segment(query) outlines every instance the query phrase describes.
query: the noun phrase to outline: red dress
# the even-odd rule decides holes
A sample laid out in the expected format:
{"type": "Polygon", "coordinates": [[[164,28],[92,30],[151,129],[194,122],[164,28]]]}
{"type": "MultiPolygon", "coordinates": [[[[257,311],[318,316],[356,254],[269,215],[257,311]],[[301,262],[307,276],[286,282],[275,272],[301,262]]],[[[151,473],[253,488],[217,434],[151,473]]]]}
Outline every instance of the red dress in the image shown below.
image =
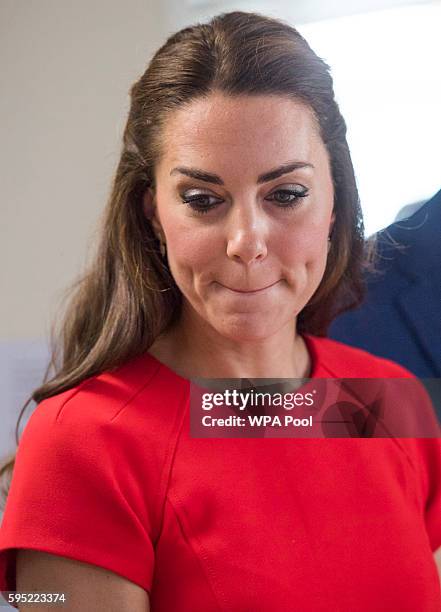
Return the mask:
{"type": "MultiPolygon", "coordinates": [[[[147,353],[114,370],[86,380],[77,387],[41,402],[30,418],[20,442],[13,479],[0,532],[0,590],[15,590],[14,548],[36,549],[100,566],[121,575],[149,591],[152,612],[259,612],[290,611],[376,612],[381,611],[440,612],[441,592],[433,552],[441,546],[441,444],[439,439],[341,439],[195,439],[189,433],[189,383],[147,353]]],[[[398,365],[328,339],[305,336],[313,362],[312,378],[409,377],[409,373],[398,365]]]]}

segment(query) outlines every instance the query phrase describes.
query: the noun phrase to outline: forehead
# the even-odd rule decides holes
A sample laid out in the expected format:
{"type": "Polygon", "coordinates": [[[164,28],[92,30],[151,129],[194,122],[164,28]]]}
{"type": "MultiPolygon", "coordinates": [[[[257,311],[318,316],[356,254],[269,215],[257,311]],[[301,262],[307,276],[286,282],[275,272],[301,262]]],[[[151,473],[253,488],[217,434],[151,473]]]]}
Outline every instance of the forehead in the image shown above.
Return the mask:
{"type": "Polygon", "coordinates": [[[235,168],[241,174],[252,165],[254,175],[257,168],[268,170],[279,162],[283,163],[296,160],[320,163],[320,157],[323,157],[324,147],[320,137],[317,122],[310,108],[301,102],[284,96],[267,95],[251,96],[229,96],[219,93],[212,93],[207,97],[194,100],[187,105],[171,113],[162,132],[162,152],[160,164],[163,168],[176,162],[196,164],[205,169],[221,170],[222,165],[225,171],[235,168]]]}

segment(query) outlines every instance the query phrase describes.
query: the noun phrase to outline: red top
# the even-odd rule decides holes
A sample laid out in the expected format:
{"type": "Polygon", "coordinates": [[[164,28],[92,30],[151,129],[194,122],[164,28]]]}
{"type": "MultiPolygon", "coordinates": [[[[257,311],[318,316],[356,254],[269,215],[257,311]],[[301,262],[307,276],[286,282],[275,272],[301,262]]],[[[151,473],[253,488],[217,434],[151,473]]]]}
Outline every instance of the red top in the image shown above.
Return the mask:
{"type": "MultiPolygon", "coordinates": [[[[198,439],[189,437],[189,383],[147,353],[114,370],[86,380],[77,387],[41,402],[30,418],[20,442],[13,479],[0,532],[0,590],[15,590],[14,548],[36,549],[100,566],[121,575],[149,591],[152,610],[162,612],[325,611],[358,612],[384,610],[440,612],[441,594],[433,552],[441,546],[441,443],[439,439],[268,439],[262,438],[198,439]]],[[[410,377],[409,373],[398,365],[328,339],[306,336],[315,378],[410,377]]]]}

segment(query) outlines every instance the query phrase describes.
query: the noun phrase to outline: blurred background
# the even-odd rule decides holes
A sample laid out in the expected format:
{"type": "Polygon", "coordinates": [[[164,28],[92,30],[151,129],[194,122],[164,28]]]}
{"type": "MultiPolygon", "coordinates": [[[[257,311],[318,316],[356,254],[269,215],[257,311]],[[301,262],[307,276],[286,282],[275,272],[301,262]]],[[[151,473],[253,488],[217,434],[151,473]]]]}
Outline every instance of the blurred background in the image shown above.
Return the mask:
{"type": "Polygon", "coordinates": [[[0,176],[1,210],[0,247],[1,251],[0,352],[0,456],[15,449],[14,429],[19,410],[33,389],[41,383],[46,364],[50,326],[64,291],[77,278],[96,239],[95,228],[108,196],[119,154],[121,137],[129,105],[128,91],[132,83],[140,77],[154,51],[171,33],[184,26],[230,10],[250,10],[285,19],[297,27],[318,54],[331,66],[338,100],[348,126],[348,134],[365,218],[366,236],[394,222],[403,207],[423,203],[440,188],[438,150],[441,139],[441,71],[440,2],[393,0],[305,0],[229,2],[206,0],[0,0],[0,52],[2,91],[0,102],[1,150],[0,176]]]}

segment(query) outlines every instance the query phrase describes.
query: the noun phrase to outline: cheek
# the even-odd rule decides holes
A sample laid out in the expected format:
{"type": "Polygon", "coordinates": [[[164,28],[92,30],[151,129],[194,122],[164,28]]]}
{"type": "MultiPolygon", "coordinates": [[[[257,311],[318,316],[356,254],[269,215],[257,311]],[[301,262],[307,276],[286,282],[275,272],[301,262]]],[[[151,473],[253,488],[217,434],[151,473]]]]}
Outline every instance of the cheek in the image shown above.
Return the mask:
{"type": "Polygon", "coordinates": [[[174,221],[168,225],[164,221],[164,228],[167,238],[168,246],[168,258],[171,271],[179,286],[179,281],[185,281],[204,271],[213,259],[213,253],[216,252],[215,244],[216,240],[219,241],[219,232],[213,231],[208,231],[206,227],[196,227],[193,219],[191,223],[184,219],[180,222],[174,221]]]}
{"type": "Polygon", "coordinates": [[[277,248],[287,265],[292,267],[304,266],[308,267],[312,266],[321,265],[327,253],[327,248],[328,226],[322,223],[307,223],[297,225],[285,230],[277,241],[277,248]]]}

